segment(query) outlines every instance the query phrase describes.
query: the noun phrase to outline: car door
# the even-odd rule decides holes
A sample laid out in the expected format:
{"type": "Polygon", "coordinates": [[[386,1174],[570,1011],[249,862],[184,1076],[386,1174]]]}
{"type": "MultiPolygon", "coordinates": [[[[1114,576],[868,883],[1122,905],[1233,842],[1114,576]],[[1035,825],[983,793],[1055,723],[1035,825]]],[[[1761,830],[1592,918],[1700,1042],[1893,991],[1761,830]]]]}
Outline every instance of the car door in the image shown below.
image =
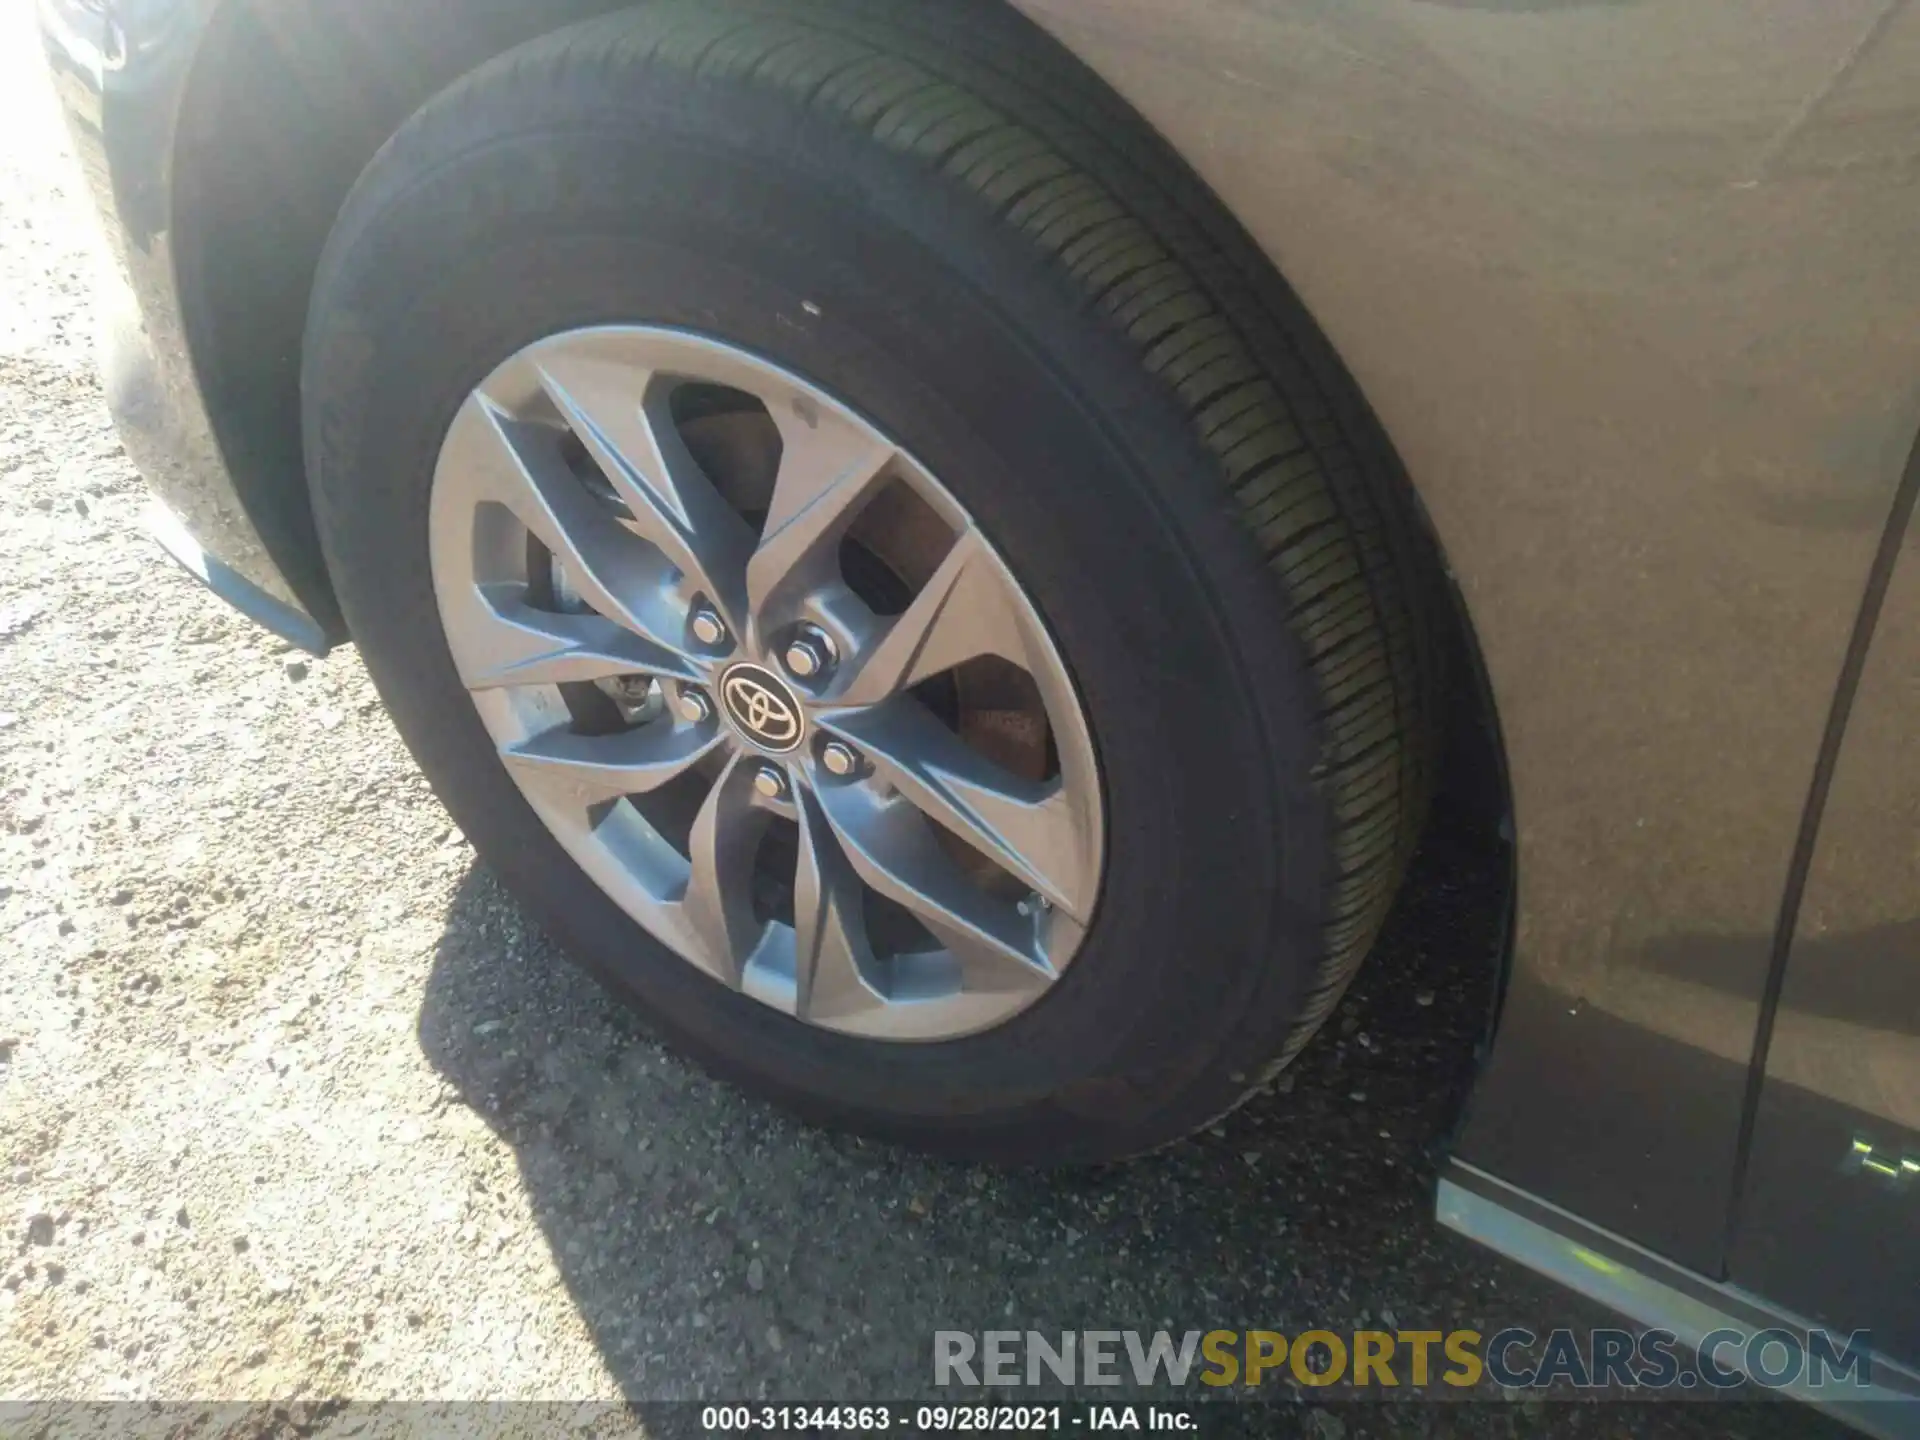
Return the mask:
{"type": "MultiPolygon", "coordinates": [[[[1736,1285],[1843,1333],[1866,1329],[1875,1352],[1910,1365],[1920,1356],[1920,1084],[1920,658],[1920,538],[1910,524],[1889,581],[1832,766],[1820,825],[1807,864],[1793,929],[1751,1123],[1750,1144],[1728,1268],[1736,1285]]],[[[1911,461],[1906,486],[1917,478],[1911,461]]]]}

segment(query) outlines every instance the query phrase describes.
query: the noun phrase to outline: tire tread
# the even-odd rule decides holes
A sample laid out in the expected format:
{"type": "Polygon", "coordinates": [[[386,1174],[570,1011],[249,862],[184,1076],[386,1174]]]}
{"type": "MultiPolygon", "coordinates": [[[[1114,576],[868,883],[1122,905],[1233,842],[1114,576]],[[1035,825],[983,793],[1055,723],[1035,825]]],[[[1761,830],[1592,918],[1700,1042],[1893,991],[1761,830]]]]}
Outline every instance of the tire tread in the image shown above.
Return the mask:
{"type": "Polygon", "coordinates": [[[1313,770],[1332,821],[1322,956],[1285,1034],[1233,1103],[1255,1092],[1296,1055],[1340,999],[1380,930],[1425,819],[1436,761],[1443,678],[1433,568],[1413,497],[1377,424],[1299,304],[1234,221],[1166,145],[1081,66],[1011,14],[977,25],[987,11],[889,0],[819,0],[801,14],[768,0],[656,0],[524,46],[435,101],[414,128],[461,125],[462,95],[499,68],[534,67],[587,82],[664,66],[710,83],[756,87],[859,130],[987,209],[1073,284],[1083,307],[1122,336],[1177,406],[1278,589],[1272,622],[1294,631],[1320,695],[1321,756],[1313,770]]]}

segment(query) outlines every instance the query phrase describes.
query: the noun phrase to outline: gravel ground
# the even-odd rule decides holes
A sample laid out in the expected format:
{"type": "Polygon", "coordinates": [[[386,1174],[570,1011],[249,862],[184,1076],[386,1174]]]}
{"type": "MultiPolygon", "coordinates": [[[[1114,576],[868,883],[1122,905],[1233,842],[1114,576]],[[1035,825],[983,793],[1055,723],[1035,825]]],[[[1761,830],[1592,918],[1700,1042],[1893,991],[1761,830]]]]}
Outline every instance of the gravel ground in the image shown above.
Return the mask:
{"type": "MultiPolygon", "coordinates": [[[[1465,1087],[1486,992],[1475,962],[1489,941],[1490,864],[1445,805],[1381,955],[1297,1070],[1226,1124],[1160,1157],[1103,1175],[1008,1175],[948,1166],[802,1128],[684,1066],[560,956],[494,882],[416,774],[351,651],[312,663],[228,611],[168,563],[136,523],[144,492],[115,439],[91,370],[90,221],[16,4],[0,25],[0,348],[0,1226],[0,1399],[420,1399],[903,1398],[926,1390],[935,1328],[1392,1328],[1606,1323],[1598,1312],[1438,1229],[1430,1217],[1434,1161],[1465,1087]]],[[[1788,1407],[1545,1408],[1532,1402],[1453,1407],[1449,1424],[1479,1433],[1807,1433],[1822,1425],[1788,1407]]],[[[1409,1426],[1405,1407],[1352,1407],[1307,1426],[1321,1436],[1409,1426]]]]}

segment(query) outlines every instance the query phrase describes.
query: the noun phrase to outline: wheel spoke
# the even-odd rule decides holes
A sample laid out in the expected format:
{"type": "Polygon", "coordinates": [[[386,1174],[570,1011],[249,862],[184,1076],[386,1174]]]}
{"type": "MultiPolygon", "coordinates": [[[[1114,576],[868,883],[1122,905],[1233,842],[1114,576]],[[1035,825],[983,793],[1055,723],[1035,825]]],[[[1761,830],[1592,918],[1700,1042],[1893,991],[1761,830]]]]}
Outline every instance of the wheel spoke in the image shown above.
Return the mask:
{"type": "Polygon", "coordinates": [[[745,563],[754,543],[750,527],[717,490],[684,445],[668,411],[667,398],[648,371],[620,361],[564,352],[543,358],[538,367],[543,389],[631,511],[636,532],[652,543],[710,599],[737,635],[745,622],[742,587],[745,563]]]}
{"type": "Polygon", "coordinates": [[[556,802],[587,808],[625,795],[649,792],[671,781],[697,763],[721,741],[718,730],[709,721],[695,726],[662,717],[632,730],[613,735],[581,735],[561,725],[504,749],[503,759],[527,787],[556,802]]]}
{"type": "Polygon", "coordinates": [[[506,686],[567,683],[638,674],[688,681],[700,678],[685,656],[634,633],[595,613],[556,613],[534,609],[525,602],[525,588],[515,583],[473,587],[460,596],[443,598],[447,639],[463,683],[472,691],[506,686]]]}
{"type": "Polygon", "coordinates": [[[1022,780],[974,751],[912,696],[901,696],[867,710],[831,713],[821,718],[823,727],[843,736],[866,754],[880,779],[890,783],[913,805],[1082,924],[1092,909],[1086,848],[1064,783],[1022,780]]]}
{"type": "Polygon", "coordinates": [[[781,417],[782,455],[760,543],[747,563],[746,588],[755,623],[764,631],[781,622],[800,596],[837,578],[837,546],[867,497],[875,492],[897,452],[868,432],[833,415],[814,412],[811,424],[795,416],[781,417]]]}
{"type": "Polygon", "coordinates": [[[1040,947],[1036,922],[1009,902],[981,891],[942,847],[924,815],[898,797],[879,799],[870,786],[825,786],[818,797],[851,866],[867,885],[909,910],[960,961],[970,989],[1001,990],[1037,987],[1050,982],[1055,973],[1040,947]]]}
{"type": "Polygon", "coordinates": [[[861,960],[869,955],[858,877],[842,852],[816,795],[803,789],[799,797],[799,858],[794,891],[795,928],[794,945],[795,1011],[800,1017],[823,1023],[851,1016],[883,1003],[861,975],[861,960]]]}
{"type": "Polygon", "coordinates": [[[1028,669],[1025,628],[999,567],[976,531],[970,528],[958,535],[952,548],[907,609],[892,622],[866,652],[833,700],[848,705],[873,705],[919,681],[981,655],[997,655],[1028,669]]]}
{"type": "Polygon", "coordinates": [[[680,628],[663,596],[663,566],[653,549],[623,528],[582,486],[561,455],[559,434],[550,428],[516,419],[477,392],[456,417],[441,459],[441,468],[468,483],[476,499],[489,499],[506,507],[565,566],[569,579],[583,600],[601,615],[666,650],[678,649],[680,628]]]}
{"type": "Polygon", "coordinates": [[[999,1025],[1041,996],[1081,949],[1098,897],[1104,840],[1101,783],[1092,734],[1071,674],[1026,592],[953,494],[897,444],[802,377],[719,340],[674,328],[600,325],[546,337],[500,363],[458,410],[441,450],[428,507],[433,587],[454,665],[514,782],[562,846],[625,912],[684,960],[745,998],[829,1031],[891,1042],[941,1042],[999,1025]],[[789,755],[762,750],[723,692],[738,662],[791,673],[804,727],[789,755]],[[676,703],[576,708],[584,685],[635,698],[656,679],[676,703]],[[632,729],[584,734],[586,714],[652,716],[632,729]],[[791,889],[769,866],[795,840],[791,889]]]}
{"type": "Polygon", "coordinates": [[[701,943],[708,969],[737,988],[743,967],[765,927],[753,916],[752,897],[753,869],[760,840],[770,815],[754,805],[752,787],[755,765],[736,756],[729,762],[703,802],[692,827],[689,842],[691,872],[682,903],[689,927],[701,943]]]}

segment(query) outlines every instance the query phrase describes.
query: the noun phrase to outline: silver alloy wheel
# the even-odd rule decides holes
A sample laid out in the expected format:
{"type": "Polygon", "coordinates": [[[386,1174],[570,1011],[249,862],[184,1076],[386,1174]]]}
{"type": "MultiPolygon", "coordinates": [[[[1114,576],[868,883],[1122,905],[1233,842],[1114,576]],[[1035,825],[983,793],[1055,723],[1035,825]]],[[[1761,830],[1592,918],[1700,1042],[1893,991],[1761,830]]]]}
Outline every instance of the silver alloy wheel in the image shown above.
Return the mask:
{"type": "Polygon", "coordinates": [[[438,457],[429,511],[432,576],[452,659],[520,792],[575,860],[637,922],[714,979],[817,1026],[881,1039],[935,1041],[996,1026],[1043,996],[1079,948],[1100,890],[1104,823],[1093,743],[1067,671],[1033,605],[959,503],[910,455],[809,383],[740,349],[683,332],[624,327],[570,331],[532,345],[497,368],[459,409],[438,457]],[[695,453],[680,401],[719,394],[735,409],[725,416],[766,441],[761,492],[695,453]],[[617,721],[582,722],[584,690],[618,700],[617,721]],[[917,535],[918,566],[889,561],[889,529],[917,535]],[[1026,699],[973,710],[954,697],[978,681],[987,693],[1026,699]]]}

